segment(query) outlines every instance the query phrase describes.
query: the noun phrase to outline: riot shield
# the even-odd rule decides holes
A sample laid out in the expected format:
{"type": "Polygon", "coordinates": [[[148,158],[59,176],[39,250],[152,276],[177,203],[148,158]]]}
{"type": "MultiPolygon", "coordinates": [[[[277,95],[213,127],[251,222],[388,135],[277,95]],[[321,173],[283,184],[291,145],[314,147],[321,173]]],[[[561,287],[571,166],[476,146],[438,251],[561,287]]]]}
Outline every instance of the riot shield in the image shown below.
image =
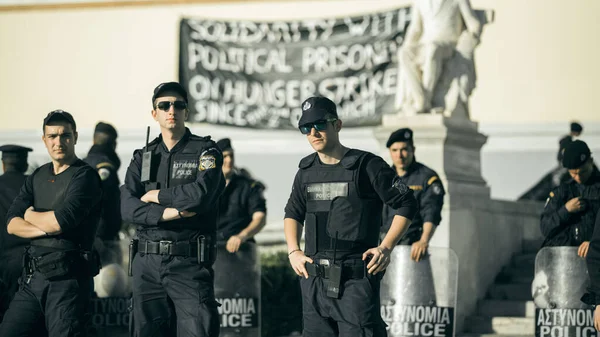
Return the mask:
{"type": "Polygon", "coordinates": [[[411,246],[397,246],[392,253],[391,261],[382,280],[381,289],[381,316],[386,323],[389,337],[412,336],[443,336],[450,337],[454,336],[455,310],[457,297],[458,259],[455,253],[451,249],[445,248],[430,247],[425,257],[418,262],[411,260],[410,256],[411,246]]]}
{"type": "Polygon", "coordinates": [[[547,247],[542,249],[537,253],[535,263],[535,276],[532,286],[532,295],[535,306],[535,337],[588,337],[597,336],[593,323],[593,311],[591,306],[585,304],[580,300],[589,284],[589,279],[585,259],[578,256],[578,247],[547,247]]]}
{"type": "Polygon", "coordinates": [[[92,329],[88,335],[96,337],[124,337],[129,336],[129,319],[130,313],[129,311],[130,297],[105,297],[103,298],[92,298],[90,302],[90,321],[92,329]]]}
{"type": "Polygon", "coordinates": [[[218,309],[220,317],[220,337],[260,336],[260,320],[261,276],[260,261],[256,243],[246,242],[240,246],[239,252],[229,253],[223,244],[217,245],[217,258],[214,264],[215,278],[215,298],[221,305],[218,309]]]}

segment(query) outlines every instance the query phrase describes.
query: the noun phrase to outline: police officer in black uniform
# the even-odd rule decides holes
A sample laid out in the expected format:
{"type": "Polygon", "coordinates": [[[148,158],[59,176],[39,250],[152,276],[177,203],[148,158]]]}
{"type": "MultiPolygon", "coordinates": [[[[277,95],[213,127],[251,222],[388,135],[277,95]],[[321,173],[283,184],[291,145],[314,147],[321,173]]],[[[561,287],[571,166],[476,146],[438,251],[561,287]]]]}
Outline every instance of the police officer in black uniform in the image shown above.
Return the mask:
{"type": "Polygon", "coordinates": [[[563,167],[567,168],[572,178],[570,182],[562,184],[551,192],[548,197],[541,218],[541,230],[545,239],[542,247],[557,246],[579,246],[578,254],[582,257],[586,257],[589,247],[589,242],[593,234],[596,215],[600,207],[600,173],[594,164],[590,150],[585,142],[576,139],[566,147],[562,160],[563,167]]]}
{"type": "Polygon", "coordinates": [[[587,268],[590,281],[590,285],[586,294],[584,294],[581,300],[586,304],[594,306],[594,325],[596,329],[600,331],[600,212],[597,213],[595,222],[593,235],[590,241],[588,253],[586,259],[587,268]]]}
{"type": "Polygon", "coordinates": [[[338,118],[335,104],[325,97],[312,97],[303,102],[299,128],[316,152],[301,160],[285,210],[284,226],[290,263],[297,275],[302,276],[300,283],[303,299],[304,336],[386,336],[385,323],[381,320],[379,294],[380,278],[390,261],[390,254],[408,227],[418,207],[412,191],[397,176],[382,158],[368,152],[344,147],[339,141],[339,132],[343,123],[338,118]],[[378,246],[383,203],[392,207],[396,213],[387,235],[378,246]],[[305,230],[305,251],[299,249],[303,226],[305,230]]]}
{"type": "Polygon", "coordinates": [[[90,149],[84,161],[96,169],[102,181],[103,195],[102,201],[103,207],[102,215],[97,233],[96,247],[100,254],[102,265],[105,266],[114,263],[122,264],[122,255],[119,240],[119,233],[122,222],[120,208],[120,184],[118,173],[121,163],[119,158],[115,151],[118,137],[116,129],[112,125],[102,122],[96,124],[93,137],[93,145],[90,149]]]}
{"type": "Polygon", "coordinates": [[[77,139],[76,124],[71,114],[61,110],[49,112],[43,123],[43,140],[52,161],[38,168],[28,177],[8,212],[6,219],[9,233],[18,237],[32,239],[24,258],[24,266],[19,288],[0,326],[0,336],[32,336],[39,325],[44,325],[49,336],[84,336],[90,299],[93,291],[93,278],[100,268],[98,256],[91,252],[101,212],[102,189],[100,179],[94,169],[75,156],[75,146],[77,139]]]}
{"type": "MultiPolygon", "coordinates": [[[[401,128],[391,134],[386,144],[393,162],[392,167],[403,182],[413,191],[419,206],[419,210],[416,214],[405,236],[398,243],[402,245],[411,245],[411,258],[417,262],[426,254],[429,242],[441,220],[441,212],[445,195],[444,187],[436,172],[430,168],[416,161],[415,154],[416,147],[413,142],[413,131],[409,128],[401,128]]],[[[382,230],[383,236],[388,231],[393,220],[395,210],[388,206],[384,208],[382,230]]]]}
{"type": "Polygon", "coordinates": [[[160,125],[161,135],[148,144],[144,149],[135,151],[127,171],[124,184],[121,188],[121,213],[124,220],[137,225],[137,239],[132,244],[133,302],[134,336],[219,336],[219,321],[214,292],[212,264],[214,260],[216,226],[218,211],[218,199],[226,184],[221,170],[223,159],[221,152],[210,138],[193,135],[184,123],[188,115],[186,90],[177,82],[167,82],[157,86],[152,97],[152,116],[160,125]]]}
{"type": "Polygon", "coordinates": [[[226,182],[226,187],[220,199],[219,216],[217,228],[217,241],[225,245],[226,249],[231,253],[237,252],[242,244],[247,241],[254,242],[254,236],[259,233],[266,223],[265,219],[266,215],[266,201],[263,195],[263,188],[254,180],[245,175],[241,174],[234,164],[234,152],[229,138],[225,138],[218,141],[217,145],[223,153],[223,165],[222,169],[226,182]]]}
{"type": "MultiPolygon", "coordinates": [[[[8,234],[6,226],[2,226],[0,233],[0,261],[4,262],[0,270],[0,323],[14,295],[18,288],[18,279],[22,271],[22,256],[25,248],[29,243],[30,240],[8,234]]],[[[18,194],[26,178],[25,172],[28,168],[27,158],[29,153],[33,149],[17,145],[2,145],[0,149],[2,153],[3,175],[0,176],[0,219],[4,220],[11,205],[18,194]]]]}

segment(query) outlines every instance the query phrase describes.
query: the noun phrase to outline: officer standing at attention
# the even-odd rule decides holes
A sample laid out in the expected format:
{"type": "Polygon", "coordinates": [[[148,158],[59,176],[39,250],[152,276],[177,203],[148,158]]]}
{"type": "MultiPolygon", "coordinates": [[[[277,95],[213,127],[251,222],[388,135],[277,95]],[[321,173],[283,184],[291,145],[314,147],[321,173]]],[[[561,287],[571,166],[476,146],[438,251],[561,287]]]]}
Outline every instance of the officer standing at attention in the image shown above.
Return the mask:
{"type": "Polygon", "coordinates": [[[589,242],[593,234],[596,215],[600,207],[600,173],[594,164],[590,150],[585,142],[576,139],[566,147],[563,154],[562,163],[573,179],[569,182],[561,184],[550,193],[541,216],[541,230],[545,238],[542,247],[557,246],[579,246],[578,255],[585,258],[589,248],[589,242]]]}
{"type": "Polygon", "coordinates": [[[122,257],[119,239],[119,233],[122,222],[120,208],[120,193],[119,188],[120,184],[118,173],[121,163],[119,158],[115,151],[117,143],[117,133],[115,128],[110,124],[99,122],[95,127],[93,138],[93,145],[90,149],[84,161],[96,169],[102,181],[103,195],[102,201],[103,205],[103,209],[102,216],[97,233],[97,248],[100,254],[102,265],[107,266],[112,263],[122,264],[122,257]]]}
{"type": "MultiPolygon", "coordinates": [[[[417,262],[426,254],[430,241],[441,220],[441,213],[445,194],[443,185],[436,172],[428,167],[416,161],[415,154],[416,147],[413,142],[413,131],[408,128],[402,128],[392,133],[386,144],[393,162],[392,167],[403,182],[413,191],[419,206],[419,210],[416,214],[405,236],[398,243],[402,245],[411,245],[411,258],[417,262]]],[[[394,217],[394,209],[388,206],[384,210],[383,217],[382,234],[385,235],[389,229],[394,217]]]]}
{"type": "Polygon", "coordinates": [[[24,258],[24,268],[19,288],[0,326],[0,336],[33,336],[35,329],[44,324],[49,336],[84,336],[90,300],[93,290],[93,278],[100,268],[98,256],[91,252],[101,212],[102,189],[100,179],[95,170],[75,156],[75,146],[78,137],[75,121],[70,113],[60,110],[49,112],[43,122],[43,140],[52,161],[38,168],[28,177],[7,214],[8,233],[32,240],[24,258]]]}
{"type": "Polygon", "coordinates": [[[134,336],[219,336],[219,319],[214,292],[214,273],[212,267],[215,257],[215,240],[219,197],[226,186],[221,169],[223,161],[221,152],[210,138],[193,135],[184,125],[188,115],[186,90],[177,82],[167,82],[157,86],[152,97],[152,117],[159,123],[161,135],[148,144],[144,149],[135,151],[127,171],[124,184],[121,188],[121,208],[123,219],[137,225],[137,240],[133,241],[130,254],[132,270],[134,336]]]}
{"type": "MultiPolygon", "coordinates": [[[[20,238],[16,236],[8,234],[6,226],[2,226],[0,233],[0,261],[4,262],[0,270],[0,323],[14,295],[18,288],[18,280],[22,271],[22,256],[25,248],[29,243],[29,239],[20,238]]],[[[4,145],[0,147],[2,154],[3,175],[0,176],[0,219],[5,220],[8,210],[16,197],[25,181],[26,177],[25,173],[28,168],[27,158],[29,153],[33,149],[16,145],[4,145]]]]}
{"type": "Polygon", "coordinates": [[[263,228],[266,223],[265,219],[266,215],[266,201],[262,194],[262,188],[253,180],[239,173],[239,171],[234,165],[234,152],[229,138],[225,138],[218,141],[217,145],[223,153],[223,165],[222,169],[226,182],[226,188],[221,196],[219,209],[220,213],[217,228],[217,240],[225,244],[226,249],[231,253],[237,252],[241,244],[247,241],[255,242],[253,238],[263,228]]]}
{"type": "Polygon", "coordinates": [[[338,119],[335,102],[323,97],[312,97],[303,102],[299,128],[316,152],[301,160],[285,210],[284,229],[288,248],[290,264],[298,276],[302,276],[300,283],[303,300],[303,323],[305,336],[386,336],[385,324],[381,318],[379,294],[381,275],[390,262],[390,254],[410,224],[418,206],[412,191],[399,179],[382,158],[371,153],[343,146],[338,139],[343,122],[338,119]],[[382,210],[384,202],[396,211],[394,219],[387,234],[378,247],[382,210]],[[303,227],[305,228],[305,251],[300,250],[300,243],[303,227]]]}

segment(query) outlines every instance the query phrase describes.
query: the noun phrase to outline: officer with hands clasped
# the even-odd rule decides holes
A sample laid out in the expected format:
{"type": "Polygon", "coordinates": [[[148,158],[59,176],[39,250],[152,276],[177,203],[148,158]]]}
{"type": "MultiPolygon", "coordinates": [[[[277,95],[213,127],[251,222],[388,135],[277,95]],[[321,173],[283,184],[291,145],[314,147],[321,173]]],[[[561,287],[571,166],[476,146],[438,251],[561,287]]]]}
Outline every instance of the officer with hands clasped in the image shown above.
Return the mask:
{"type": "Polygon", "coordinates": [[[98,255],[91,252],[101,213],[102,187],[97,171],[75,156],[75,146],[78,136],[75,122],[71,114],[62,110],[56,110],[49,113],[43,122],[43,140],[52,161],[41,166],[28,177],[7,214],[8,233],[32,240],[24,257],[24,266],[20,286],[0,326],[0,336],[35,336],[40,324],[45,326],[49,336],[85,336],[88,323],[89,302],[93,291],[93,276],[97,275],[100,267],[98,255]]]}
{"type": "Polygon", "coordinates": [[[135,151],[127,171],[124,184],[121,188],[121,212],[124,220],[137,225],[137,240],[133,240],[130,246],[130,270],[133,275],[133,328],[135,336],[203,336],[219,336],[219,318],[214,293],[214,272],[212,268],[216,252],[215,239],[219,197],[225,188],[225,181],[221,169],[223,158],[221,152],[209,137],[200,137],[191,133],[184,123],[188,115],[186,90],[177,82],[167,82],[156,87],[152,97],[152,116],[159,123],[161,135],[148,144],[144,149],[135,151]]]}
{"type": "Polygon", "coordinates": [[[570,182],[563,183],[552,191],[549,195],[541,217],[541,232],[546,237],[542,247],[565,246],[572,246],[579,247],[578,256],[586,257],[589,247],[589,243],[594,231],[594,222],[600,206],[600,173],[595,165],[589,148],[586,143],[580,140],[575,140],[565,148],[562,160],[562,164],[568,171],[572,178],[570,182]]]}
{"type": "Polygon", "coordinates": [[[292,187],[291,195],[285,208],[284,229],[288,248],[290,264],[298,276],[302,276],[300,283],[303,300],[303,323],[305,336],[386,336],[385,324],[380,315],[379,292],[381,276],[389,263],[391,252],[407,229],[417,210],[417,204],[412,191],[401,181],[383,159],[371,153],[343,146],[338,139],[343,122],[338,118],[335,102],[323,97],[312,97],[303,102],[299,128],[316,152],[302,159],[292,187]],[[397,212],[387,234],[378,247],[379,232],[383,204],[389,205],[397,212]],[[304,228],[305,234],[305,251],[300,250],[300,239],[304,228]]]}
{"type": "MultiPolygon", "coordinates": [[[[398,243],[402,245],[411,245],[411,260],[420,261],[427,251],[432,237],[441,220],[441,213],[445,194],[444,187],[436,172],[430,168],[416,161],[415,152],[416,148],[413,141],[413,131],[408,128],[402,128],[392,133],[387,141],[386,146],[389,150],[393,162],[392,167],[403,182],[413,191],[419,206],[419,210],[416,214],[405,236],[398,243]]],[[[389,229],[395,214],[394,208],[385,205],[383,213],[382,236],[386,234],[389,229]]]]}

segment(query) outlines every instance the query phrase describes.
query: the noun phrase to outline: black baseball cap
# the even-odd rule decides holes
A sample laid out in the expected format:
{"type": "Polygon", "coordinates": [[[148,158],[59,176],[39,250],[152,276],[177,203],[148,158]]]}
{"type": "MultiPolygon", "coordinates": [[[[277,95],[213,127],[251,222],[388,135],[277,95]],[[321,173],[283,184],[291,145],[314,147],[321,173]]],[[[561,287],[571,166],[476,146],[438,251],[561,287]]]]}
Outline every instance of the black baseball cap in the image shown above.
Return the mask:
{"type": "Polygon", "coordinates": [[[582,166],[591,156],[591,152],[587,144],[580,140],[575,140],[566,146],[563,154],[562,161],[563,167],[570,169],[576,169],[582,166]]]}
{"type": "Polygon", "coordinates": [[[69,113],[63,110],[57,110],[52,111],[44,118],[43,123],[43,130],[46,125],[51,121],[61,120],[66,121],[72,125],[73,129],[73,131],[76,131],[76,124],[74,119],[72,115],[69,113]]]}
{"type": "Polygon", "coordinates": [[[412,143],[413,137],[413,131],[409,128],[402,128],[393,132],[388,139],[386,146],[388,149],[393,143],[398,142],[408,142],[412,143]]]}
{"type": "Polygon", "coordinates": [[[231,144],[231,140],[228,138],[223,138],[216,142],[216,144],[221,151],[232,151],[233,149],[231,144]]]}
{"type": "Polygon", "coordinates": [[[302,104],[302,114],[298,124],[300,126],[318,121],[325,120],[327,115],[331,115],[335,118],[338,119],[336,104],[328,98],[318,96],[320,97],[312,97],[305,100],[302,104]]]}
{"type": "Polygon", "coordinates": [[[175,92],[182,96],[185,102],[188,103],[188,96],[187,92],[181,84],[177,82],[166,82],[158,85],[154,90],[152,98],[152,104],[154,105],[155,100],[160,97],[166,92],[175,92]]]}

